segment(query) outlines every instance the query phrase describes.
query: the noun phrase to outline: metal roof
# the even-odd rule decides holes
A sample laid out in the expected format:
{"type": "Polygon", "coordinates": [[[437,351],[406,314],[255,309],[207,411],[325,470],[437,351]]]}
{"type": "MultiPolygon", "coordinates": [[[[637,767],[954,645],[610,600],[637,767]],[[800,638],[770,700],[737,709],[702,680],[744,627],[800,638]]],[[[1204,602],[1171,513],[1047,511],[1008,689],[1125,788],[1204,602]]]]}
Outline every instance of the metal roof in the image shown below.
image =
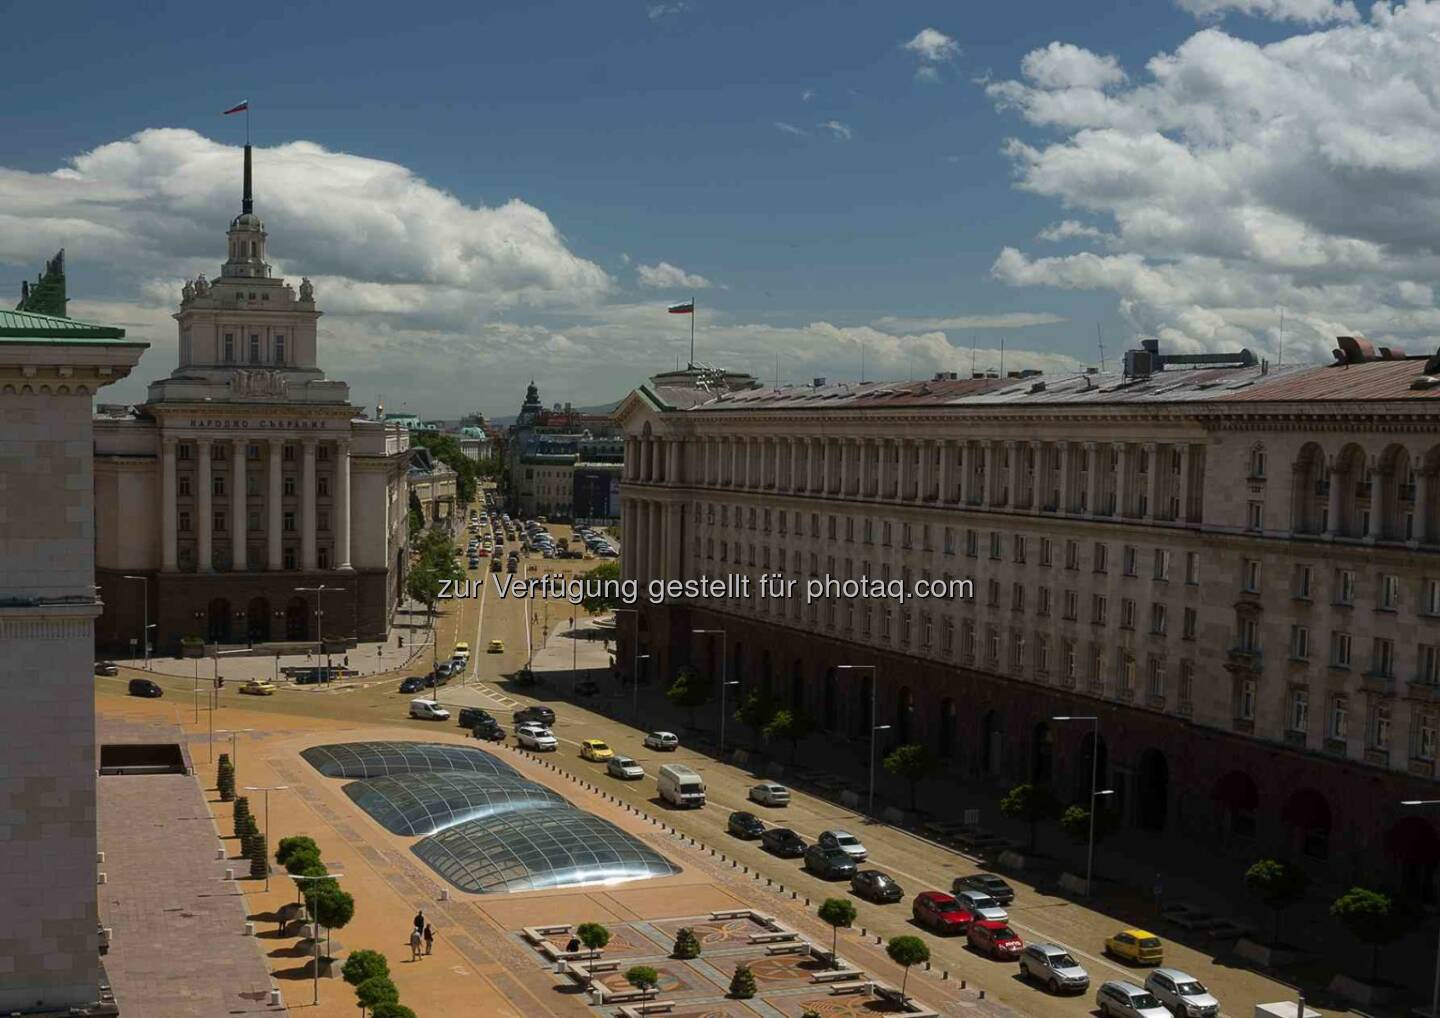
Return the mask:
{"type": "Polygon", "coordinates": [[[36,340],[55,339],[71,342],[111,343],[125,338],[125,329],[32,312],[12,310],[0,310],[0,342],[32,342],[36,340]]]}
{"type": "Polygon", "coordinates": [[[446,770],[468,771],[489,774],[516,774],[512,767],[483,750],[456,744],[394,741],[390,742],[361,742],[315,746],[301,751],[301,757],[327,777],[368,778],[387,775],[446,770]]]}
{"type": "Polygon", "coordinates": [[[350,782],[344,786],[345,793],[368,814],[388,830],[400,836],[426,836],[460,822],[488,818],[508,811],[567,803],[559,793],[515,774],[489,774],[466,771],[434,771],[401,775],[389,775],[350,782]]]}

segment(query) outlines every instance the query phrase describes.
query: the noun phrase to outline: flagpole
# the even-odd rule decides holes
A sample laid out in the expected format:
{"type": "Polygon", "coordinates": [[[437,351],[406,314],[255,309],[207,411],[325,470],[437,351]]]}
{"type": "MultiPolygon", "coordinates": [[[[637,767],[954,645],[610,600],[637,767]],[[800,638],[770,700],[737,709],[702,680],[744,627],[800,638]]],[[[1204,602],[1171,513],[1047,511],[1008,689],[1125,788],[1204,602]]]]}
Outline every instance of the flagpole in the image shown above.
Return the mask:
{"type": "Polygon", "coordinates": [[[695,300],[692,294],[691,327],[689,367],[694,368],[695,319],[697,315],[695,304],[695,300]]]}

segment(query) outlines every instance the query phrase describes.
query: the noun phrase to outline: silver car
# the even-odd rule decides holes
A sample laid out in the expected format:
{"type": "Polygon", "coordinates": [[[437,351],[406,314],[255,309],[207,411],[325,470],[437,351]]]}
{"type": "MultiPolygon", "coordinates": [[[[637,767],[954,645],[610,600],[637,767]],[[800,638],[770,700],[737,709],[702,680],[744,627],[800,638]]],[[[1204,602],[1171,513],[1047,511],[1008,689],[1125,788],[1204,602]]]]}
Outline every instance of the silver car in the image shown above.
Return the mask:
{"type": "Polygon", "coordinates": [[[1004,922],[1009,920],[1008,912],[993,898],[982,892],[971,890],[960,890],[953,895],[961,906],[969,910],[979,919],[1000,921],[1004,922]]]}
{"type": "Polygon", "coordinates": [[[1050,993],[1057,994],[1064,992],[1083,992],[1089,987],[1089,974],[1066,949],[1058,945],[1046,943],[1033,943],[1025,946],[1020,956],[1019,967],[1022,976],[1045,986],[1050,993]]]}
{"type": "Polygon", "coordinates": [[[622,756],[614,756],[607,762],[606,769],[610,775],[624,780],[630,780],[641,779],[645,776],[643,768],[633,759],[622,756]]]}
{"type": "Polygon", "coordinates": [[[818,838],[816,844],[828,850],[833,850],[837,849],[844,852],[852,861],[857,863],[867,861],[868,853],[858,838],[844,830],[834,829],[822,832],[818,838]]]}
{"type": "Polygon", "coordinates": [[[1103,1018],[1171,1018],[1170,1014],[1151,992],[1126,981],[1106,981],[1097,992],[1097,1006],[1103,1018]]]}
{"type": "Polygon", "coordinates": [[[1146,979],[1145,986],[1158,1000],[1180,1018],[1215,1018],[1220,1010],[1218,1001],[1199,980],[1182,971],[1169,968],[1159,968],[1152,971],[1146,979]]]}
{"type": "Polygon", "coordinates": [[[748,793],[748,798],[755,803],[768,806],[786,806],[790,800],[789,790],[784,786],[779,784],[766,782],[751,787],[748,793]]]}

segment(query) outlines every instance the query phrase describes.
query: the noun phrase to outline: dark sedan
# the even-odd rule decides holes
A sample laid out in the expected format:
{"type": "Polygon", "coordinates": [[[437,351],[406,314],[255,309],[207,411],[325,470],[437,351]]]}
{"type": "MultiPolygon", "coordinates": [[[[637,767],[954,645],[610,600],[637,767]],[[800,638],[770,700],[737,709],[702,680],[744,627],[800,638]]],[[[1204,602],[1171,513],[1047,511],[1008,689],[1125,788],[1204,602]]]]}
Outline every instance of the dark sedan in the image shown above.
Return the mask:
{"type": "Polygon", "coordinates": [[[982,873],[958,878],[952,882],[952,893],[968,890],[986,894],[1002,905],[1012,904],[1015,898],[1015,891],[1006,881],[992,874],[982,873]]]}
{"type": "Polygon", "coordinates": [[[400,685],[399,692],[403,694],[418,692],[425,688],[426,684],[426,679],[422,676],[412,676],[404,679],[400,685]]]}
{"type": "Polygon", "coordinates": [[[829,848],[816,844],[807,849],[804,855],[804,868],[814,875],[823,879],[842,879],[852,877],[856,874],[856,866],[849,854],[838,848],[829,848]]]}
{"type": "Polygon", "coordinates": [[[855,874],[851,881],[851,891],[858,896],[877,903],[891,903],[900,901],[904,894],[903,889],[889,875],[877,870],[865,870],[855,874]]]}
{"type": "Polygon", "coordinates": [[[528,722],[535,722],[550,728],[555,722],[555,712],[551,708],[540,705],[534,705],[514,712],[514,721],[516,725],[528,722]]]}
{"type": "Polygon", "coordinates": [[[494,719],[477,721],[472,728],[472,736],[485,741],[502,742],[507,738],[505,732],[494,719]]]}
{"type": "Polygon", "coordinates": [[[797,835],[793,830],[783,827],[773,827],[765,830],[761,835],[762,848],[782,858],[798,858],[805,854],[807,847],[806,842],[797,835]]]}
{"type": "Polygon", "coordinates": [[[458,724],[463,727],[472,728],[479,724],[493,725],[497,723],[491,714],[478,707],[462,707],[458,714],[458,724]]]}
{"type": "Polygon", "coordinates": [[[735,836],[746,839],[752,839],[761,837],[765,830],[764,824],[751,813],[740,811],[730,813],[727,822],[727,830],[735,836]]]}

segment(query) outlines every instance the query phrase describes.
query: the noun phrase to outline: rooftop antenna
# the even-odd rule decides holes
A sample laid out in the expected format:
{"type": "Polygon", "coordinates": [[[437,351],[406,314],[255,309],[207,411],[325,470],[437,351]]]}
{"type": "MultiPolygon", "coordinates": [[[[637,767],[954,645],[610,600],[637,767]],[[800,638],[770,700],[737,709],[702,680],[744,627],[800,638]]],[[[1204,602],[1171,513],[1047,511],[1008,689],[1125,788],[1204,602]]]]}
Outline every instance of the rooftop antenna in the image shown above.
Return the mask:
{"type": "Polygon", "coordinates": [[[999,377],[1003,378],[1006,377],[1005,372],[1004,360],[1005,350],[1005,337],[1002,335],[1000,342],[1000,362],[999,377]]]}
{"type": "Polygon", "coordinates": [[[778,370],[778,352],[776,352],[774,360],[774,384],[775,388],[779,389],[778,370]]]}
{"type": "Polygon", "coordinates": [[[863,340],[861,340],[860,345],[861,360],[860,375],[860,383],[864,385],[865,379],[865,346],[863,340]]]}
{"type": "Polygon", "coordinates": [[[971,347],[972,357],[971,374],[974,375],[976,371],[976,337],[974,333],[972,333],[972,342],[971,347]]]}
{"type": "Polygon", "coordinates": [[[1285,333],[1285,314],[1286,308],[1282,305],[1280,308],[1280,325],[1279,348],[1277,365],[1283,365],[1283,360],[1285,333]]]}
{"type": "Polygon", "coordinates": [[[1097,332],[1097,342],[1099,350],[1100,366],[1101,373],[1105,373],[1105,355],[1104,351],[1103,336],[1098,321],[1096,326],[1097,332]]]}

